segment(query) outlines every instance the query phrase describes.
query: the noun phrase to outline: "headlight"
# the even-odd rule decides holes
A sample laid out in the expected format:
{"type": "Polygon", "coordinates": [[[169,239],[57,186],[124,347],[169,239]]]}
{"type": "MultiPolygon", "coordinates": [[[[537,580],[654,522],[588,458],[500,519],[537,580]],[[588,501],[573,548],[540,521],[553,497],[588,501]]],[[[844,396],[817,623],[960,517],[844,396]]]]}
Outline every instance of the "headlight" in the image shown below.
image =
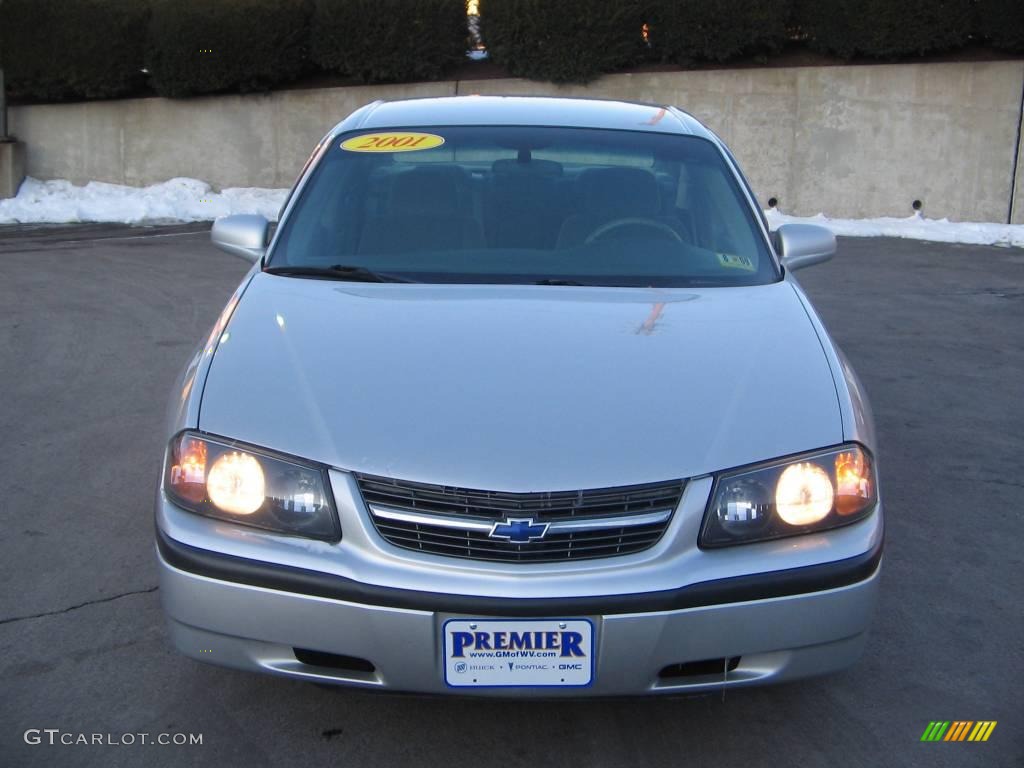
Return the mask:
{"type": "Polygon", "coordinates": [[[178,505],[197,514],[280,532],[336,541],[341,537],[325,468],[253,447],[185,431],[174,438],[169,445],[164,484],[165,493],[178,505]]]}
{"type": "Polygon", "coordinates": [[[873,509],[878,497],[871,455],[862,446],[850,444],[843,446],[722,473],[717,476],[703,523],[700,543],[701,547],[716,547],[766,540],[838,527],[865,518],[873,509]]]}

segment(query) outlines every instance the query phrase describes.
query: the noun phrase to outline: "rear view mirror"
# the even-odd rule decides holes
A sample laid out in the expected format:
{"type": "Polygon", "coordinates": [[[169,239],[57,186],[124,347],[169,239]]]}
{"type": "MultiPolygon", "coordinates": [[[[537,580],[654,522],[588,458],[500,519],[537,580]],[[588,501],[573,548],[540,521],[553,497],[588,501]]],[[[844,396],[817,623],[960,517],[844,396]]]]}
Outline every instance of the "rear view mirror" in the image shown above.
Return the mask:
{"type": "Polygon", "coordinates": [[[836,252],[836,240],[832,231],[822,226],[803,224],[786,224],[779,227],[775,234],[777,248],[786,269],[796,270],[826,261],[832,258],[836,252]]]}
{"type": "Polygon", "coordinates": [[[269,222],[262,215],[248,214],[237,214],[216,220],[212,228],[211,239],[214,245],[224,251],[240,257],[250,262],[257,262],[265,255],[268,240],[269,222]]]}

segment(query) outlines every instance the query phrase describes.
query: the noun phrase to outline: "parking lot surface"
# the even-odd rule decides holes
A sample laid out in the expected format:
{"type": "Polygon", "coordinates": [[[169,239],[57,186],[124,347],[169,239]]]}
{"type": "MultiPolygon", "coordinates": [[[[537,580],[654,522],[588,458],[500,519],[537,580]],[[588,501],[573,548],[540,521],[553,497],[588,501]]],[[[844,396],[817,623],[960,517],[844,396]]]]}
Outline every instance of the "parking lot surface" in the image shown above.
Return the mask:
{"type": "Polygon", "coordinates": [[[865,658],[845,674],[793,684],[696,698],[564,702],[482,701],[337,691],[199,664],[174,654],[165,640],[154,562],[151,504],[162,453],[164,408],[172,381],[195,343],[208,329],[247,268],[245,262],[213,250],[202,226],[141,229],[98,227],[0,228],[0,630],[0,766],[314,766],[683,766],[1019,766],[1024,764],[1024,472],[1024,251],[879,239],[842,239],[836,260],[799,274],[834,336],[856,366],[874,402],[888,526],[880,606],[865,658]],[[124,734],[202,734],[202,745],[74,744],[25,743],[29,728],[120,740],[124,734]],[[998,724],[987,743],[921,743],[920,737],[931,720],[996,720],[998,724]]]}

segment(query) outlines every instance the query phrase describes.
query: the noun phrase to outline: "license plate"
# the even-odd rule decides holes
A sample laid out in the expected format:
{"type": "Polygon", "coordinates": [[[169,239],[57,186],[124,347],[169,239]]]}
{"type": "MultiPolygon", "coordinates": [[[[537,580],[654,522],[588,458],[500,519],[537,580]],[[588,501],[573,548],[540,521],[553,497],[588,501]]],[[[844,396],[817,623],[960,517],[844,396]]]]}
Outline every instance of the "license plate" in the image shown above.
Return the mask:
{"type": "Polygon", "coordinates": [[[452,687],[586,687],[592,683],[594,664],[594,628],[590,620],[522,620],[450,619],[443,624],[443,656],[445,683],[452,687]]]}

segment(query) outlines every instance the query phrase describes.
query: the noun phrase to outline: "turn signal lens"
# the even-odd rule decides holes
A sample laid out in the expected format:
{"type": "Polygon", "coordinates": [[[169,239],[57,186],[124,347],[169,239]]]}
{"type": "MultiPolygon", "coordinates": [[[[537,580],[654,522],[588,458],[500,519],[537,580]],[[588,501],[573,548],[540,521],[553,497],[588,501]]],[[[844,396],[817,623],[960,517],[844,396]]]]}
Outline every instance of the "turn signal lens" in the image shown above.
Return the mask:
{"type": "Polygon", "coordinates": [[[835,458],[835,469],[837,496],[836,503],[836,512],[840,515],[856,514],[861,508],[866,500],[872,499],[874,495],[874,484],[870,465],[865,453],[858,448],[837,454],[835,458]]]}
{"type": "Polygon", "coordinates": [[[700,540],[701,547],[713,547],[767,540],[825,530],[855,522],[867,516],[874,510],[877,500],[877,490],[871,455],[857,443],[837,447],[723,473],[717,477],[705,517],[700,540]]]}
{"type": "Polygon", "coordinates": [[[835,495],[831,481],[827,473],[819,466],[809,463],[799,463],[787,467],[782,473],[776,485],[775,498],[776,511],[781,519],[789,525],[798,526],[810,525],[824,519],[832,510],[835,495]]]}
{"type": "Polygon", "coordinates": [[[210,470],[207,482],[207,489],[211,502],[223,511],[235,514],[250,515],[261,507],[265,499],[265,478],[259,463],[253,456],[245,453],[232,452],[223,454],[216,460],[210,470]]]}
{"type": "Polygon", "coordinates": [[[175,457],[178,460],[172,463],[169,470],[169,482],[180,496],[196,503],[203,501],[205,494],[207,452],[205,442],[191,437],[184,437],[181,442],[180,449],[175,457]]]}

